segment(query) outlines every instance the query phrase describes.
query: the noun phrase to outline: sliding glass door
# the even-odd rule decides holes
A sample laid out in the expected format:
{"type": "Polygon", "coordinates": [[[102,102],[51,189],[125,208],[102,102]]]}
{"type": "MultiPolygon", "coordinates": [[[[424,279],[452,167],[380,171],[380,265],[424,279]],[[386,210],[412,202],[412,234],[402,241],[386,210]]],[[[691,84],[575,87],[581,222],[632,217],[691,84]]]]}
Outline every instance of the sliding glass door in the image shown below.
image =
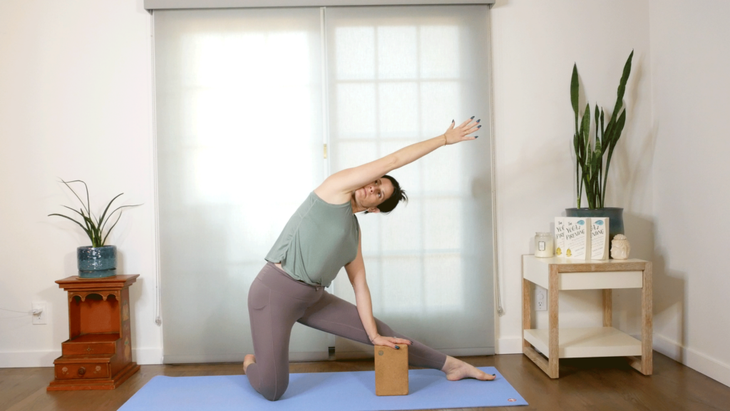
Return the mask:
{"type": "MultiPolygon", "coordinates": [[[[157,116],[157,146],[164,362],[238,361],[252,349],[248,326],[247,289],[264,263],[264,257],[293,211],[328,174],[369,161],[414,142],[441,134],[451,121],[478,115],[484,125],[479,140],[443,149],[394,173],[412,200],[389,215],[358,216],[363,232],[363,246],[376,315],[404,333],[452,354],[493,354],[493,317],[490,136],[489,130],[487,6],[420,7],[188,10],[154,12],[157,116]]],[[[326,334],[297,325],[291,338],[291,360],[324,359],[333,340],[326,334]]],[[[347,299],[353,299],[346,275],[340,275],[330,291],[347,299]]],[[[336,355],[353,356],[367,349],[337,339],[336,355]]]]}

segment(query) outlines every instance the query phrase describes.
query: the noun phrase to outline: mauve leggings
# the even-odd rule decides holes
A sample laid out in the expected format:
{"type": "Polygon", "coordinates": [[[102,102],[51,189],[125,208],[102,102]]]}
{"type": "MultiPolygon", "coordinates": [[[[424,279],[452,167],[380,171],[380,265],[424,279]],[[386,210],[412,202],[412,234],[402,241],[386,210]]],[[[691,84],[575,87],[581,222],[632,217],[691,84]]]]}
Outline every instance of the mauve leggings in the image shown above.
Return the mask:
{"type": "MultiPolygon", "coordinates": [[[[245,372],[253,388],[266,398],[273,401],[279,399],[287,389],[289,380],[289,363],[288,358],[291,330],[295,322],[336,335],[367,344],[372,345],[361,322],[356,306],[326,292],[323,287],[317,287],[295,280],[272,263],[267,263],[254,281],[249,291],[248,304],[256,363],[250,365],[245,372]]],[[[377,328],[380,335],[410,339],[413,343],[409,348],[409,363],[414,366],[437,369],[441,369],[446,361],[446,355],[393,331],[390,327],[376,319],[377,328]]]]}

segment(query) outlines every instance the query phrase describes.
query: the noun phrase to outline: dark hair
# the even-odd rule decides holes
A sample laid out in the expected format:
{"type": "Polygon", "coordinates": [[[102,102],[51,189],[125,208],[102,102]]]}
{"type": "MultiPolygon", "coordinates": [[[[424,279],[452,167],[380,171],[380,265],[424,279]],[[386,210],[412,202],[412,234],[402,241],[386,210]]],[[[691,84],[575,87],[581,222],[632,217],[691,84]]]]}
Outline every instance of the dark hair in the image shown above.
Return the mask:
{"type": "Polygon", "coordinates": [[[383,213],[389,213],[394,210],[401,200],[402,201],[407,202],[408,200],[405,190],[401,189],[399,183],[392,177],[388,175],[385,175],[381,178],[386,178],[390,180],[392,184],[393,188],[393,192],[390,197],[383,202],[376,207],[383,213]]]}

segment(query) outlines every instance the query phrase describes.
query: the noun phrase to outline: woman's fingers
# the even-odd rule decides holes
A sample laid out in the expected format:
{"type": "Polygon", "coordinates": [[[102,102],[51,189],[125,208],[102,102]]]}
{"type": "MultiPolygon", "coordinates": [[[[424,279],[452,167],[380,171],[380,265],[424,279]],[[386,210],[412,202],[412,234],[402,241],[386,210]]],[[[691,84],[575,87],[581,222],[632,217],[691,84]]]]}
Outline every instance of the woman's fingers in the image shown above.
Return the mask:
{"type": "Polygon", "coordinates": [[[411,341],[401,338],[393,337],[393,339],[392,339],[395,344],[398,344],[411,345],[411,341]]]}
{"type": "Polygon", "coordinates": [[[388,342],[393,345],[388,345],[394,348],[399,350],[400,346],[407,345],[411,345],[411,341],[410,341],[406,339],[394,337],[388,337],[388,342]]]}
{"type": "Polygon", "coordinates": [[[469,119],[463,122],[458,128],[459,130],[464,132],[465,134],[469,134],[475,131],[480,127],[479,123],[481,119],[474,120],[474,116],[469,119]]]}
{"type": "Polygon", "coordinates": [[[466,120],[457,127],[453,127],[454,123],[453,120],[451,126],[447,130],[445,134],[446,136],[446,144],[453,144],[461,141],[472,140],[477,138],[469,135],[476,132],[481,128],[480,119],[474,120],[475,115],[470,118],[466,120]]]}
{"type": "Polygon", "coordinates": [[[411,341],[401,338],[395,337],[391,337],[379,336],[372,340],[373,345],[378,345],[387,346],[393,348],[398,349],[400,345],[411,345],[411,341]]]}
{"type": "Polygon", "coordinates": [[[467,125],[471,122],[472,122],[475,116],[473,116],[469,119],[464,121],[459,127],[465,127],[467,125]]]}

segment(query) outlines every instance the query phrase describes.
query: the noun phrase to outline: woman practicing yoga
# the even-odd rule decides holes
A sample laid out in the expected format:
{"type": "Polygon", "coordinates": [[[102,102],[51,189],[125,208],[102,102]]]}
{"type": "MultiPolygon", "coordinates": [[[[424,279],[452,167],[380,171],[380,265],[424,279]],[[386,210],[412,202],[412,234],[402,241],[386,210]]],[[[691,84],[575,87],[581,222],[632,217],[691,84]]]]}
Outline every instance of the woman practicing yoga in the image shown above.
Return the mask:
{"type": "Polygon", "coordinates": [[[266,258],[267,263],[252,284],[249,291],[248,304],[254,353],[245,356],[243,368],[253,388],[269,400],[278,400],[287,389],[289,378],[288,354],[291,331],[295,322],[362,343],[398,348],[397,344],[409,345],[409,365],[442,370],[450,381],[468,378],[491,381],[494,377],[456,358],[448,356],[396,332],[373,316],[371,297],[367,282],[361,247],[360,228],[354,213],[365,211],[372,213],[392,211],[399,202],[408,200],[396,180],[385,174],[410,163],[443,146],[476,139],[471,135],[481,127],[473,117],[456,127],[453,121],[444,134],[406,147],[377,160],[333,174],[311,193],[290,219],[266,258]],[[324,291],[344,265],[357,299],[354,305],[324,291]]]}

